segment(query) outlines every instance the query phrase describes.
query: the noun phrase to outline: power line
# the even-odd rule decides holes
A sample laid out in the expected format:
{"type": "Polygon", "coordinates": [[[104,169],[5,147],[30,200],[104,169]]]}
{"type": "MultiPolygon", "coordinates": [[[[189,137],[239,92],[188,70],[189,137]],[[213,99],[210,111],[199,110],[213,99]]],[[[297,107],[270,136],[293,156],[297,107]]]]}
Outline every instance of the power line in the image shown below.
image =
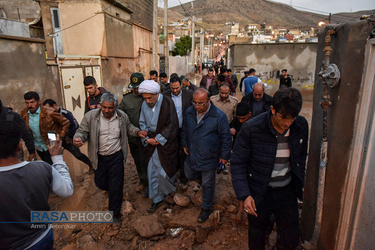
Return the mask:
{"type": "Polygon", "coordinates": [[[186,10],[185,9],[180,0],[179,1],[180,5],[184,11],[187,18],[188,17],[190,16],[186,10]]]}
{"type": "MultiPolygon", "coordinates": [[[[98,15],[102,13],[100,12],[99,12],[95,14],[94,15],[83,20],[79,22],[65,28],[58,31],[53,32],[48,34],[49,35],[44,36],[43,38],[45,38],[49,36],[51,36],[58,33],[62,33],[61,32],[76,26],[88,20],[89,20],[98,15]]],[[[103,12],[108,9],[115,5],[117,2],[118,4],[117,0],[115,0],[111,5],[101,11],[103,12]]]]}

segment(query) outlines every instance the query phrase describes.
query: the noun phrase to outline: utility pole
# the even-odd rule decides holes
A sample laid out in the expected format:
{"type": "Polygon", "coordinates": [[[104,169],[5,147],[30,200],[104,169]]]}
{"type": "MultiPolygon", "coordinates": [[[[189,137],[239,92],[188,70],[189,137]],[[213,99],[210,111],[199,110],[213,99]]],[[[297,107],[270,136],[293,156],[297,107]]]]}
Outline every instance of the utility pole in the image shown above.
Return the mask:
{"type": "Polygon", "coordinates": [[[168,0],[164,0],[164,45],[165,63],[165,72],[169,77],[169,55],[168,38],[168,13],[167,15],[168,7],[168,0]]]}
{"type": "Polygon", "coordinates": [[[192,56],[191,54],[192,61],[193,73],[195,69],[195,19],[193,10],[194,6],[192,1],[191,6],[192,4],[192,14],[193,12],[192,19],[192,52],[191,50],[192,56]]]}
{"type": "Polygon", "coordinates": [[[203,28],[201,28],[200,41],[200,62],[202,66],[203,64],[203,58],[204,42],[204,37],[203,28]]]}
{"type": "Polygon", "coordinates": [[[158,18],[157,20],[158,14],[158,0],[153,0],[153,46],[152,50],[153,54],[153,69],[160,71],[157,69],[158,61],[158,50],[159,52],[158,45],[158,18]]]}

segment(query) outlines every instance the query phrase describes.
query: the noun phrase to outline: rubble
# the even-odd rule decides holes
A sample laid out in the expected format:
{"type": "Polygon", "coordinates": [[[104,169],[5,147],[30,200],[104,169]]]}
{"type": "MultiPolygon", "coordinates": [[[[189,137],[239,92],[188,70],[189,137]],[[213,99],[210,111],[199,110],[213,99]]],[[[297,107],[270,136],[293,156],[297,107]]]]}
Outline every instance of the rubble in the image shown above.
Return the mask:
{"type": "Polygon", "coordinates": [[[134,212],[134,209],[129,201],[125,201],[124,203],[123,201],[122,208],[122,214],[129,214],[134,212]]]}
{"type": "Polygon", "coordinates": [[[190,200],[189,197],[187,197],[178,193],[174,196],[174,202],[178,205],[182,207],[186,207],[190,204],[190,200]]]}
{"type": "Polygon", "coordinates": [[[164,234],[165,230],[159,221],[157,217],[153,215],[148,215],[150,216],[142,216],[137,219],[133,224],[133,226],[137,233],[141,236],[145,238],[151,238],[151,237],[160,235],[164,234]]]}

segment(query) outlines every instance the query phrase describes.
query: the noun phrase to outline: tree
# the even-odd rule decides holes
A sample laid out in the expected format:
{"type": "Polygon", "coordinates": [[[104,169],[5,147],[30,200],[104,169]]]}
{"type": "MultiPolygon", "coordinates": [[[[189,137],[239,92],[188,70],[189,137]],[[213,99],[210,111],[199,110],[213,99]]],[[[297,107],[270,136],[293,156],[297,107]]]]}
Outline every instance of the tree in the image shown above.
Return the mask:
{"type": "Polygon", "coordinates": [[[190,52],[192,43],[192,38],[189,36],[185,36],[180,38],[180,41],[175,43],[175,48],[173,52],[173,55],[177,55],[184,56],[188,54],[190,52]]]}

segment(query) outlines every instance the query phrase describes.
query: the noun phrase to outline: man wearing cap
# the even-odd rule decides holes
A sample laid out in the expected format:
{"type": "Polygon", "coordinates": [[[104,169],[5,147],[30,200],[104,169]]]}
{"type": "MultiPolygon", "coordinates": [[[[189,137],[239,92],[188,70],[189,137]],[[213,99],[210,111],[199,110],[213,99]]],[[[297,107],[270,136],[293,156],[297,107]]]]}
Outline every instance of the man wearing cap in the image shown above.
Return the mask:
{"type": "MultiPolygon", "coordinates": [[[[134,126],[139,127],[139,118],[140,114],[141,106],[144,100],[142,96],[138,91],[139,85],[144,81],[144,77],[142,73],[137,72],[132,74],[130,78],[129,91],[123,94],[123,98],[121,102],[118,107],[118,109],[124,111],[128,116],[130,121],[134,126]]],[[[140,185],[137,189],[138,192],[144,191],[144,196],[148,197],[148,186],[147,169],[147,165],[144,159],[144,152],[142,143],[139,137],[128,136],[128,140],[130,151],[136,165],[137,171],[139,177],[140,185]]]]}
{"type": "Polygon", "coordinates": [[[162,204],[165,196],[176,190],[174,184],[176,179],[176,175],[178,161],[177,157],[178,149],[178,140],[179,122],[174,104],[170,97],[159,93],[160,87],[154,80],[145,80],[140,85],[138,90],[142,95],[145,101],[142,103],[139,122],[141,130],[147,130],[147,136],[141,139],[144,146],[144,157],[148,167],[147,169],[149,188],[149,198],[153,200],[151,207],[147,211],[151,213],[155,212],[162,204]]]}

